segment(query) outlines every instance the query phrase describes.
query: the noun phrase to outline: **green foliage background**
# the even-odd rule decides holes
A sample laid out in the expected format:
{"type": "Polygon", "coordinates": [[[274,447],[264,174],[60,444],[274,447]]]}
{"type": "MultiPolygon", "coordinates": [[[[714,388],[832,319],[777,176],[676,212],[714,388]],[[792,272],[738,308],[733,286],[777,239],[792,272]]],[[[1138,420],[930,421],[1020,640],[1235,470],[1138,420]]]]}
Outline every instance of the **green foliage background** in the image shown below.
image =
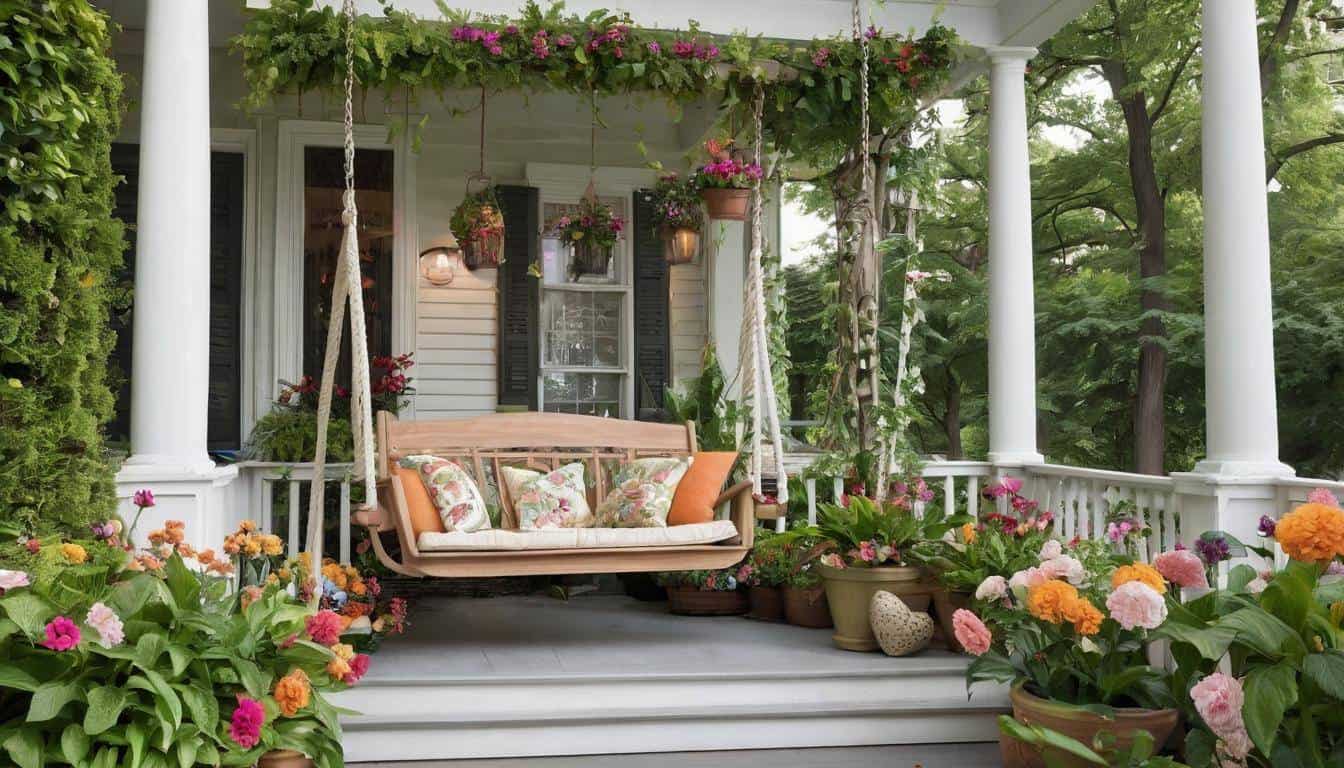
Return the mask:
{"type": "Polygon", "coordinates": [[[113,511],[112,468],[106,459],[99,428],[112,414],[113,398],[106,380],[106,361],[114,339],[107,322],[115,291],[110,278],[122,263],[123,227],[111,214],[116,180],[110,166],[110,144],[118,129],[122,82],[108,53],[110,28],[106,17],[83,0],[49,0],[38,7],[26,0],[0,0],[0,520],[36,533],[76,529],[113,511]]]}

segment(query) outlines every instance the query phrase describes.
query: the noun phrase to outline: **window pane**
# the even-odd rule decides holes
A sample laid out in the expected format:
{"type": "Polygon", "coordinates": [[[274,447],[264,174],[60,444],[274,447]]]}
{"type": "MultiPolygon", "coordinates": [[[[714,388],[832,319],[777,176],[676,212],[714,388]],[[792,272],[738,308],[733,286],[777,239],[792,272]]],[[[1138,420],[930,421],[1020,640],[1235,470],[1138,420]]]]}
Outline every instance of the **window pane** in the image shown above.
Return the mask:
{"type": "Polygon", "coordinates": [[[617,367],[621,365],[619,334],[623,294],[557,290],[552,289],[544,292],[541,316],[543,325],[542,347],[544,365],[555,367],[591,366],[598,367],[617,367]]]}
{"type": "MultiPolygon", "coordinates": [[[[609,261],[605,274],[587,274],[576,277],[570,271],[572,251],[549,231],[543,232],[542,247],[542,266],[545,285],[570,283],[587,284],[615,284],[622,281],[621,259],[618,254],[624,246],[624,241],[618,241],[613,250],[613,256],[609,261]]],[[[578,204],[548,202],[543,205],[543,226],[563,215],[574,215],[578,209],[578,204]]],[[[616,215],[628,220],[623,199],[604,197],[600,201],[610,206],[616,215]]]]}
{"type": "Polygon", "coordinates": [[[588,415],[619,417],[621,410],[621,374],[547,373],[544,377],[544,410],[550,412],[574,413],[588,415]]]}

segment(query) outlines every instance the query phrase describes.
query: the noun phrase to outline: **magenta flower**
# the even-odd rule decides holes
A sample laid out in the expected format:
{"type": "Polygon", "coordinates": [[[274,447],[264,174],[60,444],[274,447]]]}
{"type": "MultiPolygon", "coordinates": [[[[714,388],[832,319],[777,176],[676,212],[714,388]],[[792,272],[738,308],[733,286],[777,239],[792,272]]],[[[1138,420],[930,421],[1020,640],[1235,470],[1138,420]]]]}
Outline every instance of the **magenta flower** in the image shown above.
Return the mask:
{"type": "Polygon", "coordinates": [[[141,489],[134,492],[132,499],[132,503],[136,506],[142,508],[149,508],[155,506],[155,498],[153,492],[149,489],[141,489]]]}
{"type": "Polygon", "coordinates": [[[1259,521],[1257,532],[1259,536],[1266,538],[1273,538],[1276,530],[1276,521],[1272,518],[1268,516],[1262,516],[1259,521]]]}
{"type": "Polygon", "coordinates": [[[367,654],[359,653],[354,656],[349,662],[350,672],[343,677],[343,682],[348,685],[353,685],[359,681],[367,672],[370,666],[370,658],[367,654]]]}
{"type": "Polygon", "coordinates": [[[46,638],[40,645],[51,650],[62,652],[70,650],[77,646],[81,638],[79,627],[70,619],[64,616],[58,616],[45,626],[45,634],[46,638]]]}
{"type": "Polygon", "coordinates": [[[573,36],[566,33],[558,36],[557,41],[557,45],[563,48],[572,46],[574,44],[575,40],[573,36]]]}
{"type": "Polygon", "coordinates": [[[818,67],[824,67],[828,66],[831,53],[830,48],[822,47],[813,53],[812,58],[813,64],[818,67]]]}
{"type": "Polygon", "coordinates": [[[251,749],[260,741],[260,731],[265,719],[264,707],[256,700],[240,695],[238,699],[238,705],[232,714],[229,730],[230,738],[241,747],[245,749],[251,749]]]}
{"type": "Polygon", "coordinates": [[[661,48],[660,44],[656,41],[652,41],[647,44],[647,49],[649,53],[653,55],[657,55],[661,53],[661,48]]]}

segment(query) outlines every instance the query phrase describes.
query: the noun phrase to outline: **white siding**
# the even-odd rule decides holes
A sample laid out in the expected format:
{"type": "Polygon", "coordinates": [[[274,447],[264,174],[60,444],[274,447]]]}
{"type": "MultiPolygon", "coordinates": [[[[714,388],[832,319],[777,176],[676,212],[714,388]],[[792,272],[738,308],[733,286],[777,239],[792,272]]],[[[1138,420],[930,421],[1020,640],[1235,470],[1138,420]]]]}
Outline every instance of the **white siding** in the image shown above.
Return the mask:
{"type": "Polygon", "coordinates": [[[673,383],[697,376],[700,371],[701,360],[707,339],[707,319],[704,271],[704,256],[693,264],[671,266],[670,285],[671,289],[670,306],[672,361],[673,383]]]}

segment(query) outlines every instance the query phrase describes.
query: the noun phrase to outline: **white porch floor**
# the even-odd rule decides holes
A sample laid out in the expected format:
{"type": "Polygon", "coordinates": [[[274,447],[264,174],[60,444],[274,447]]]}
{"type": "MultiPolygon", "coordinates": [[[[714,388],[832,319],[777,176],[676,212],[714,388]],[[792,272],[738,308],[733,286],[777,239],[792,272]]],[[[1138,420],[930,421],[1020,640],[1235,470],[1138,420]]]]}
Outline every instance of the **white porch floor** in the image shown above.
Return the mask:
{"type": "Polygon", "coordinates": [[[993,716],[1006,709],[1006,695],[999,689],[978,690],[968,702],[964,685],[965,658],[934,650],[902,659],[834,650],[827,631],[729,618],[672,617],[664,604],[643,603],[621,596],[588,596],[565,602],[543,597],[420,600],[412,609],[413,631],[385,644],[361,685],[338,698],[338,703],[362,713],[347,720],[345,743],[349,762],[609,754],[988,741],[998,738],[993,716]]]}

